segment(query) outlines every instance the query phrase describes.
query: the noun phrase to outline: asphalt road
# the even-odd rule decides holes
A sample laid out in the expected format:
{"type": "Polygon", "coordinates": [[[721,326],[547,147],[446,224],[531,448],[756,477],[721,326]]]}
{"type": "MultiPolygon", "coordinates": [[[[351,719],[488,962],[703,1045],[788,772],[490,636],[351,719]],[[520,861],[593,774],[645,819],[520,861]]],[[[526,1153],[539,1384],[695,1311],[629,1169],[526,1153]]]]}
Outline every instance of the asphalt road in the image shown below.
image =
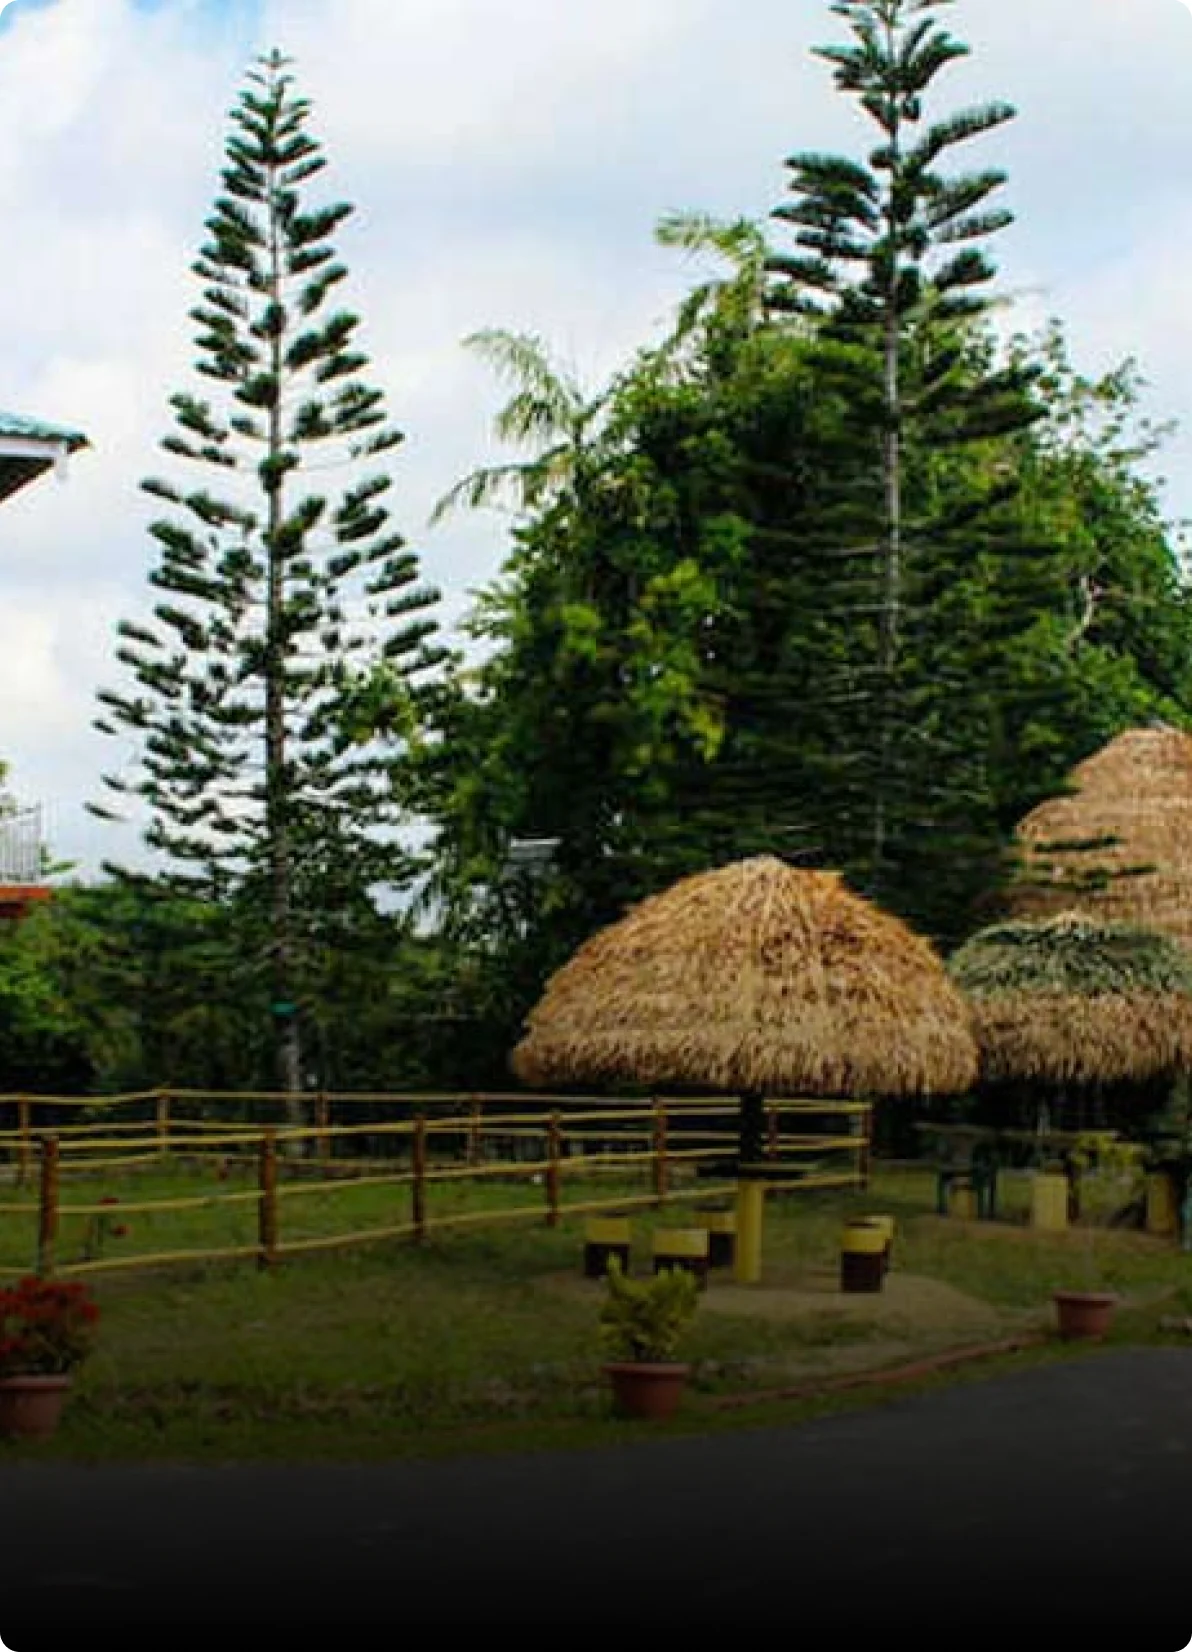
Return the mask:
{"type": "Polygon", "coordinates": [[[190,1630],[222,1647],[255,1641],[264,1625],[341,1645],[354,1627],[512,1626],[555,1644],[588,1626],[619,1626],[625,1641],[686,1627],[764,1629],[782,1645],[882,1645],[907,1629],[918,1646],[1098,1645],[1106,1631],[1127,1652],[1176,1652],[1192,1643],[1192,1350],[1156,1349],[1105,1353],[783,1430],[639,1443],[586,1454],[359,1466],[180,1468],[12,1464],[0,1469],[0,1640],[13,1651],[162,1642],[148,1625],[190,1630]]]}

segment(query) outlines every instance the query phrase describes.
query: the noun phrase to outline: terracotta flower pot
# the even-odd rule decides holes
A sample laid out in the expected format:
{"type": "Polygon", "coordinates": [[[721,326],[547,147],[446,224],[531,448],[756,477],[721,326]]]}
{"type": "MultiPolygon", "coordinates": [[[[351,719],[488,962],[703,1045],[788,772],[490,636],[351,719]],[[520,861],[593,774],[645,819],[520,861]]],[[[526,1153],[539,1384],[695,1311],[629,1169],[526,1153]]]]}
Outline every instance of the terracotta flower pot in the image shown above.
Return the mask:
{"type": "Polygon", "coordinates": [[[604,1369],[612,1384],[615,1410],[621,1417],[664,1422],[675,1414],[691,1368],[683,1364],[654,1364],[642,1362],[609,1363],[604,1369]]]}
{"type": "Polygon", "coordinates": [[[0,1437],[47,1438],[56,1432],[66,1398],[71,1386],[71,1379],[67,1376],[25,1375],[0,1380],[0,1437]]]}
{"type": "Polygon", "coordinates": [[[1096,1340],[1104,1337],[1110,1326],[1118,1299],[1109,1293],[1062,1291],[1053,1294],[1057,1310],[1060,1335],[1065,1340],[1087,1339],[1096,1340]]]}

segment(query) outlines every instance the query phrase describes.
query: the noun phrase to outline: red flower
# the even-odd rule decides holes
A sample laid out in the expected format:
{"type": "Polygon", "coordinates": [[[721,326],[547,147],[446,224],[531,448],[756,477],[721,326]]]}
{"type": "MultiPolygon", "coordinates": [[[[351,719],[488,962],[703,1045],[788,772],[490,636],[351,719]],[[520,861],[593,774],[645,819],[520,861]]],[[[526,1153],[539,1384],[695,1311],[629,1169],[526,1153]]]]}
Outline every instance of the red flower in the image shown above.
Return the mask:
{"type": "Polygon", "coordinates": [[[13,1289],[0,1291],[0,1377],[33,1374],[63,1374],[73,1369],[91,1352],[93,1330],[100,1313],[85,1285],[51,1282],[28,1276],[13,1289]]]}

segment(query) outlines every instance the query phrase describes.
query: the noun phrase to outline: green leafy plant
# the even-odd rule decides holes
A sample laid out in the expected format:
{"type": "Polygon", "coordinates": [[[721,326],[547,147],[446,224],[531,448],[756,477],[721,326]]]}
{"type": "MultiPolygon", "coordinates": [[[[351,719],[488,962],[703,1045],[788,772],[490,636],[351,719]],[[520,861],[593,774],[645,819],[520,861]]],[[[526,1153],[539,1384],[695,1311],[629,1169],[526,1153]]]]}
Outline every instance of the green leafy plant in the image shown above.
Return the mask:
{"type": "Polygon", "coordinates": [[[1096,1221],[1107,1221],[1115,1215],[1141,1191],[1146,1150],[1138,1144],[1118,1140],[1107,1134],[1098,1132],[1081,1135],[1072,1148],[1071,1161],[1081,1178],[1081,1206],[1086,1216],[1096,1221]]]}
{"type": "Polygon", "coordinates": [[[663,1363],[672,1359],[698,1307],[698,1283],[692,1274],[676,1269],[664,1270],[647,1282],[636,1282],[625,1276],[618,1258],[611,1258],[607,1278],[608,1295],[601,1311],[601,1337],[606,1352],[614,1359],[643,1363],[663,1363]]]}
{"type": "Polygon", "coordinates": [[[23,1376],[57,1376],[71,1373],[92,1351],[99,1311],[85,1285],[45,1281],[35,1277],[27,1277],[11,1288],[0,1291],[0,1379],[23,1376]]]}
{"type": "Polygon", "coordinates": [[[1142,1190],[1145,1164],[1145,1149],[1137,1143],[1121,1141],[1106,1132],[1090,1132],[1079,1136],[1071,1151],[1070,1162],[1079,1176],[1081,1214],[1085,1225],[1085,1263],[1089,1284],[1097,1284],[1100,1278],[1096,1254],[1096,1229],[1112,1221],[1142,1190]]]}

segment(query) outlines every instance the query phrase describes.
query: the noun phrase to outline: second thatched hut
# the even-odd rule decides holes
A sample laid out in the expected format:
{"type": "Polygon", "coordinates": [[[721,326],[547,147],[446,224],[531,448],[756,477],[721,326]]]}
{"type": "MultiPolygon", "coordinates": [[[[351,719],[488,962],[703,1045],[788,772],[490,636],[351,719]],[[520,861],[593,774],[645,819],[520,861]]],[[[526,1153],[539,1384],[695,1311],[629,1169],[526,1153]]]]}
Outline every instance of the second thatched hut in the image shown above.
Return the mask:
{"type": "Polygon", "coordinates": [[[1124,732],[1072,771],[1070,794],[1043,802],[1020,823],[1017,835],[1023,870],[1009,894],[1009,916],[1026,921],[1075,910],[1107,922],[1124,922],[1163,933],[1192,950],[1192,735],[1159,723],[1124,732]]]}
{"type": "Polygon", "coordinates": [[[1129,925],[1108,923],[1071,911],[1045,920],[1012,922],[991,926],[971,939],[949,960],[949,973],[970,1003],[980,1053],[982,1086],[1015,1090],[1020,1098],[1059,1103],[1077,1126],[1124,1121],[1137,1125],[1140,1115],[1164,1100],[1172,1080],[1192,1069],[1192,958],[1169,937],[1129,925]]]}

